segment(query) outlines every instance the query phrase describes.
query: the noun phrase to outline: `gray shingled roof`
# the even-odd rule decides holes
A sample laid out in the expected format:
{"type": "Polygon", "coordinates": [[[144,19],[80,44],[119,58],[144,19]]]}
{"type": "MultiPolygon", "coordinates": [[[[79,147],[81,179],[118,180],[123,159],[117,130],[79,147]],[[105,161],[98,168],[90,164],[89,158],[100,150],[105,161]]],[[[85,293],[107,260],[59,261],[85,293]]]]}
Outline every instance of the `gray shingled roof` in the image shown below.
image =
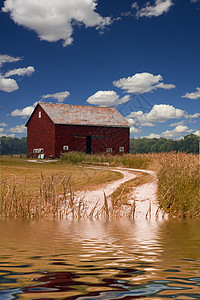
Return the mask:
{"type": "Polygon", "coordinates": [[[81,125],[107,126],[116,127],[118,126],[123,127],[129,127],[129,124],[125,118],[113,107],[100,107],[88,106],[78,105],[58,104],[46,103],[40,102],[39,104],[48,115],[55,124],[81,125]]]}

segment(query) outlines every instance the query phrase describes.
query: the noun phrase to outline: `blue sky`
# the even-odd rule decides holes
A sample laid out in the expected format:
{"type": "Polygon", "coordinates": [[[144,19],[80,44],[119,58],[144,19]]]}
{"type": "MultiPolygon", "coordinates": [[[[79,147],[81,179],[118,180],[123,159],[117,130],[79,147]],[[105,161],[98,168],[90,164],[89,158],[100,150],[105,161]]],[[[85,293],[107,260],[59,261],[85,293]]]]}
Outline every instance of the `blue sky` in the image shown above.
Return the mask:
{"type": "Polygon", "coordinates": [[[115,106],[130,122],[132,137],[161,137],[179,139],[187,134],[194,133],[200,136],[200,41],[199,37],[200,21],[200,0],[153,0],[149,1],[111,0],[39,0],[7,0],[0,3],[0,28],[0,106],[1,110],[0,129],[0,135],[21,137],[26,136],[26,130],[24,126],[38,101],[72,104],[106,106],[115,106]]]}

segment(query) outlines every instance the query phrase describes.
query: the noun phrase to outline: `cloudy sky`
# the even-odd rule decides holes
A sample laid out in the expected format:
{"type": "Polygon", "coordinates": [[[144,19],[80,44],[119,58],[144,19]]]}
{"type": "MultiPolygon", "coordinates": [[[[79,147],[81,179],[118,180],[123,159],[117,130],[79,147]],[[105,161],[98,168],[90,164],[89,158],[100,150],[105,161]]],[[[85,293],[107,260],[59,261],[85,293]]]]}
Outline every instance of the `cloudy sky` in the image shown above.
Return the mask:
{"type": "Polygon", "coordinates": [[[3,0],[0,5],[0,106],[1,110],[0,129],[0,135],[21,137],[26,136],[26,130],[24,126],[38,101],[81,105],[114,106],[127,118],[130,123],[132,137],[161,137],[179,139],[187,134],[194,133],[200,135],[200,41],[199,37],[200,23],[200,0],[137,0],[71,0],[3,0]]]}

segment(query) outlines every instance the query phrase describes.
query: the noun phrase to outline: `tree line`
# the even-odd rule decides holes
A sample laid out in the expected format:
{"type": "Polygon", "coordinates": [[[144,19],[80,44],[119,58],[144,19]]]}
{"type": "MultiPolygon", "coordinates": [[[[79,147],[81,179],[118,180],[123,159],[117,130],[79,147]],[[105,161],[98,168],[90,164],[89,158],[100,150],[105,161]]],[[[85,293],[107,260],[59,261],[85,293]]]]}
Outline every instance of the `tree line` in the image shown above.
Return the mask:
{"type": "MultiPolygon", "coordinates": [[[[150,153],[169,152],[173,151],[177,152],[198,153],[199,151],[199,136],[192,134],[188,134],[183,139],[179,140],[168,139],[162,138],[155,138],[151,139],[145,138],[140,138],[136,139],[132,138],[130,141],[130,153],[134,154],[141,153],[150,153]]],[[[1,155],[23,154],[27,154],[27,137],[19,138],[15,138],[3,136],[0,140],[1,141],[0,146],[0,151],[1,155]]]]}
{"type": "Polygon", "coordinates": [[[0,151],[1,155],[5,155],[22,154],[26,154],[27,152],[27,139],[26,137],[20,138],[14,138],[10,137],[2,136],[0,140],[0,151]]]}
{"type": "Polygon", "coordinates": [[[141,153],[151,153],[170,152],[174,151],[177,152],[198,153],[199,153],[199,138],[197,135],[193,134],[188,134],[190,135],[186,135],[183,139],[177,140],[161,138],[152,138],[154,139],[143,138],[135,139],[133,137],[130,141],[130,152],[134,154],[141,153]]]}

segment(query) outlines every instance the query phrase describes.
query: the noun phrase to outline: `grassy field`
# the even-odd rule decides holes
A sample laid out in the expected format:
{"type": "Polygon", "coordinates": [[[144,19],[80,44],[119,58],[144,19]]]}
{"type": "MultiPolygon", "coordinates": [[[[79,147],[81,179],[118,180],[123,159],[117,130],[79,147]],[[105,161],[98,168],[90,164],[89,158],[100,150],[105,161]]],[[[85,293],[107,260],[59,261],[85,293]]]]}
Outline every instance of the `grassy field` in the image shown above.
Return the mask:
{"type": "Polygon", "coordinates": [[[106,170],[91,169],[86,166],[79,166],[66,164],[59,161],[55,161],[51,160],[47,162],[40,161],[39,163],[32,160],[32,162],[24,159],[16,158],[5,158],[7,157],[1,159],[1,180],[6,181],[9,185],[16,184],[25,185],[29,188],[30,192],[34,192],[38,190],[38,187],[41,180],[41,176],[47,180],[53,177],[59,181],[66,177],[71,177],[71,185],[73,186],[73,190],[78,190],[91,187],[100,184],[111,181],[116,180],[122,177],[119,173],[106,170]]]}
{"type": "Polygon", "coordinates": [[[18,158],[13,158],[3,157],[1,160],[1,193],[0,214],[1,218],[37,218],[55,215],[58,215],[62,206],[62,202],[66,195],[71,195],[71,200],[73,200],[73,193],[78,190],[82,190],[95,187],[108,182],[122,178],[121,174],[117,172],[113,172],[105,169],[104,170],[92,169],[85,166],[77,166],[71,165],[57,161],[39,162],[39,163],[18,158]],[[58,195],[64,196],[59,199],[58,195]]]}
{"type": "MultiPolygon", "coordinates": [[[[83,163],[94,164],[106,164],[110,166],[120,166],[132,168],[149,169],[153,170],[157,173],[158,183],[158,191],[157,196],[160,207],[172,217],[187,218],[200,218],[200,177],[199,154],[176,153],[170,152],[171,153],[147,154],[138,154],[134,155],[130,154],[121,156],[101,155],[94,155],[88,156],[83,153],[72,153],[67,154],[63,157],[63,161],[72,162],[75,164],[83,163]]],[[[122,203],[126,203],[127,199],[130,195],[133,186],[137,186],[143,183],[149,182],[151,176],[140,174],[139,177],[124,184],[117,189],[112,195],[112,203],[118,203],[118,207],[122,203]]]]}
{"type": "MultiPolygon", "coordinates": [[[[123,176],[116,172],[112,172],[105,168],[100,170],[88,168],[90,165],[107,166],[121,166],[133,168],[148,169],[156,171],[158,180],[158,192],[157,196],[160,207],[171,216],[183,218],[200,218],[200,178],[199,159],[198,155],[182,153],[170,153],[126,155],[121,156],[87,155],[83,153],[70,153],[63,156],[62,160],[36,163],[37,162],[30,162],[24,159],[3,157],[1,161],[1,195],[0,218],[38,218],[49,217],[58,218],[66,216],[69,212],[73,212],[74,216],[78,217],[83,216],[86,212],[83,201],[77,203],[74,195],[74,191],[83,190],[87,187],[91,189],[104,183],[119,179],[123,176]],[[68,197],[68,205],[65,203],[68,197]],[[63,204],[65,208],[63,212],[63,204]]],[[[121,203],[126,203],[133,187],[151,181],[150,175],[140,174],[137,178],[120,186],[112,196],[112,202],[119,207],[121,203]]]]}

